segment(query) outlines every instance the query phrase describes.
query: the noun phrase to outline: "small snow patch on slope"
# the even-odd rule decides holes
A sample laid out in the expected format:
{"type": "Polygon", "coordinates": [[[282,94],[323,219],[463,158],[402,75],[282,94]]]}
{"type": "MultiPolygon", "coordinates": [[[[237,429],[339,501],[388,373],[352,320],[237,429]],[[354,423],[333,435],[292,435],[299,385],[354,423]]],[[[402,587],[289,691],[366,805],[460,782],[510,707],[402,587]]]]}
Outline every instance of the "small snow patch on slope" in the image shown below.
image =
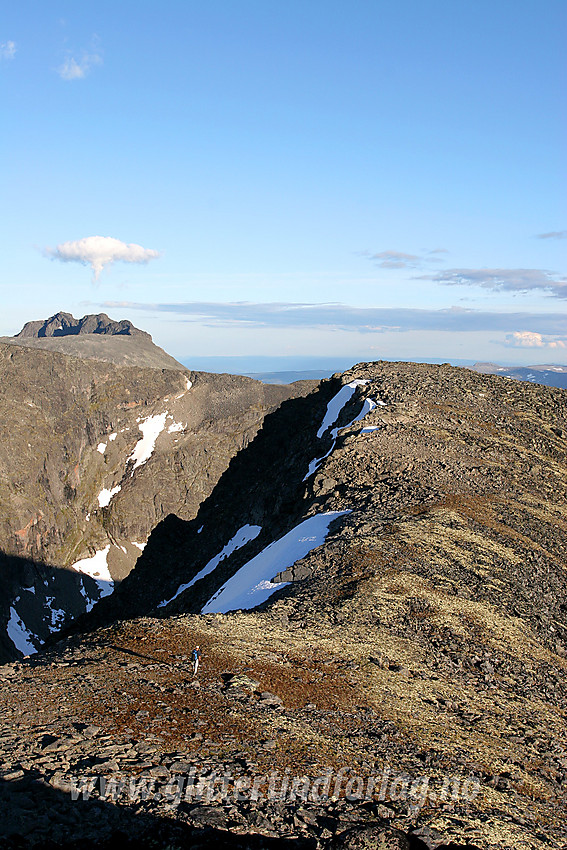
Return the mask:
{"type": "Polygon", "coordinates": [[[220,552],[210,560],[202,570],[198,573],[187,583],[180,586],[173,597],[167,600],[161,602],[158,607],[164,607],[204,577],[212,572],[218,565],[223,560],[250,541],[256,538],[261,531],[261,526],[251,525],[247,524],[242,526],[220,552]]]}
{"type": "Polygon", "coordinates": [[[375,401],[369,398],[365,399],[360,413],[350,422],[340,428],[336,427],[330,428],[335,424],[345,406],[352,397],[357,387],[369,383],[369,381],[358,379],[342,387],[329,403],[323,422],[317,433],[319,439],[331,428],[332,444],[326,454],[311,461],[307,472],[303,479],[305,481],[316,472],[322,462],[331,454],[335,447],[337,436],[339,431],[350,427],[355,423],[361,420],[369,413],[378,406],[385,406],[384,401],[375,401]]]}
{"type": "Polygon", "coordinates": [[[139,424],[139,430],[142,432],[143,436],[138,442],[129,458],[126,463],[134,462],[132,473],[149,459],[153,452],[157,438],[165,426],[165,423],[168,412],[166,412],[149,417],[139,424]]]}
{"type": "MultiPolygon", "coordinates": [[[[117,486],[111,489],[103,488],[99,494],[98,499],[99,507],[104,507],[108,506],[113,496],[117,494],[121,490],[121,486],[117,484],[117,486]]],[[[90,515],[86,518],[89,519],[90,515]]]]}
{"type": "Polygon", "coordinates": [[[7,630],[8,636],[18,651],[25,655],[30,655],[36,653],[37,649],[31,641],[33,637],[32,633],[27,629],[17,613],[14,607],[10,607],[10,618],[7,625],[7,630]]]}
{"type": "MultiPolygon", "coordinates": [[[[89,576],[96,582],[99,592],[99,599],[109,595],[114,591],[114,582],[110,573],[107,562],[107,557],[110,550],[110,543],[103,550],[99,550],[90,558],[81,559],[73,564],[72,568],[79,572],[89,576]]],[[[83,584],[82,594],[87,601],[87,610],[91,609],[94,602],[99,600],[92,600],[86,592],[83,584]]]]}
{"type": "Polygon", "coordinates": [[[182,398],[186,393],[192,386],[193,385],[191,381],[185,376],[186,385],[186,389],[177,395],[175,397],[176,400],[182,398]]]}
{"type": "Polygon", "coordinates": [[[104,454],[107,446],[107,443],[106,443],[100,442],[97,447],[97,451],[102,454],[104,454]]]}
{"type": "Polygon", "coordinates": [[[46,597],[46,604],[49,609],[51,622],[48,626],[50,632],[55,632],[60,630],[64,623],[66,616],[65,609],[54,607],[55,597],[52,597],[46,597]]]}
{"type": "Polygon", "coordinates": [[[168,433],[181,432],[185,430],[185,426],[181,423],[179,423],[173,422],[167,429],[168,433]]]}
{"type": "Polygon", "coordinates": [[[305,520],[281,538],[268,546],[241,568],[220,588],[202,608],[201,613],[226,613],[233,610],[254,608],[266,600],[277,590],[285,586],[289,582],[271,582],[273,576],[291,566],[325,541],[330,523],[339,516],[350,513],[350,511],[320,513],[305,520]]]}
{"type": "Polygon", "coordinates": [[[368,380],[361,380],[357,379],[342,387],[334,397],[329,401],[323,421],[317,433],[317,437],[321,438],[330,427],[335,424],[342,410],[351,398],[357,387],[368,383],[368,380]]]}

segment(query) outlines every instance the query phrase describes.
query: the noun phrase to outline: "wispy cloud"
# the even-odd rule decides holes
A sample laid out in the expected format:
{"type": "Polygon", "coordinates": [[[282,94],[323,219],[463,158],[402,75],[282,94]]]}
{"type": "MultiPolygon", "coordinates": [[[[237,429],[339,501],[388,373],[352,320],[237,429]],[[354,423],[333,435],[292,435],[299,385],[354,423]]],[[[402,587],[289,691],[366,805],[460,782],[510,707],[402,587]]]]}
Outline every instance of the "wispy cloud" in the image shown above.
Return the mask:
{"type": "Polygon", "coordinates": [[[362,333],[421,331],[450,331],[455,332],[486,331],[514,333],[519,327],[529,331],[554,336],[564,336],[567,319],[567,314],[553,313],[505,313],[482,311],[459,307],[436,310],[405,308],[363,308],[334,303],[323,304],[301,303],[260,303],[242,302],[228,303],[204,302],[170,303],[106,302],[103,307],[168,313],[185,317],[186,321],[196,322],[213,327],[272,328],[322,328],[352,331],[362,333]]]}
{"type": "Polygon", "coordinates": [[[99,52],[91,52],[83,51],[77,56],[69,55],[63,63],[57,70],[60,77],[64,80],[69,81],[83,79],[93,67],[102,63],[102,57],[99,52]]]}
{"type": "Polygon", "coordinates": [[[3,43],[0,43],[0,59],[9,61],[14,58],[17,50],[16,45],[14,41],[9,40],[3,43]]]}
{"type": "Polygon", "coordinates": [[[567,239],[567,229],[562,231],[549,232],[547,233],[537,235],[537,238],[542,239],[567,239]]]}
{"type": "Polygon", "coordinates": [[[379,268],[390,269],[418,269],[427,267],[428,263],[437,263],[442,261],[441,257],[432,256],[436,255],[449,253],[446,249],[440,248],[432,250],[426,251],[421,255],[419,255],[393,250],[385,250],[380,252],[374,253],[367,251],[362,252],[362,255],[367,257],[375,263],[379,268]]]}
{"type": "Polygon", "coordinates": [[[567,298],[567,278],[561,277],[549,271],[536,269],[448,269],[432,275],[423,275],[414,279],[428,280],[445,285],[456,285],[475,286],[496,291],[506,291],[520,293],[526,293],[532,291],[539,291],[560,298],[567,298]]]}
{"type": "Polygon", "coordinates": [[[420,268],[422,260],[418,255],[410,254],[391,250],[381,252],[370,255],[370,259],[375,260],[380,268],[391,269],[420,268]]]}
{"type": "Polygon", "coordinates": [[[507,347],[520,348],[537,348],[560,349],[567,349],[567,338],[552,338],[546,337],[540,333],[528,331],[517,331],[506,336],[505,344],[507,347]]]}
{"type": "Polygon", "coordinates": [[[54,248],[46,248],[44,252],[46,256],[65,262],[76,262],[86,265],[90,265],[93,271],[93,279],[97,281],[104,267],[118,261],[133,263],[146,263],[155,258],[159,257],[159,252],[153,249],[147,249],[135,243],[125,243],[113,237],[93,236],[59,244],[54,248]]]}

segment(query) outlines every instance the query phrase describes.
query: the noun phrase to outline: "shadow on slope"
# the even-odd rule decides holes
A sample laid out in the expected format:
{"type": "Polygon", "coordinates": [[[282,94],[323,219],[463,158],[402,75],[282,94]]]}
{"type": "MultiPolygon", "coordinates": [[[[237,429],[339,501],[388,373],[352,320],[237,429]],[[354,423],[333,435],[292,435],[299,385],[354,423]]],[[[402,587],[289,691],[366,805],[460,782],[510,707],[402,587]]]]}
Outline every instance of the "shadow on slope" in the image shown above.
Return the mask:
{"type": "Polygon", "coordinates": [[[7,663],[40,650],[43,644],[49,642],[60,629],[68,627],[73,620],[89,611],[98,600],[109,595],[118,584],[91,577],[68,568],[58,567],[13,555],[9,555],[0,550],[0,664],[7,663]]]}
{"type": "MultiPolygon", "coordinates": [[[[328,403],[340,386],[338,379],[322,382],[309,396],[289,399],[265,418],[263,426],[252,442],[235,456],[210,496],[202,504],[196,518],[187,522],[171,514],[156,526],[136,567],[123,582],[117,593],[101,602],[91,614],[80,619],[72,628],[72,632],[87,630],[107,622],[139,616],[154,610],[161,601],[172,598],[181,584],[191,579],[213,558],[219,554],[240,528],[248,524],[263,527],[257,537],[223,560],[213,572],[193,586],[190,597],[186,594],[167,607],[167,614],[183,611],[197,612],[218,587],[243,564],[295,524],[304,515],[306,508],[306,486],[303,480],[312,459],[323,454],[329,445],[315,436],[328,403]]],[[[356,398],[342,413],[346,420],[356,398]]]]}
{"type": "Polygon", "coordinates": [[[160,817],[141,811],[139,803],[130,808],[99,799],[74,799],[76,792],[59,790],[49,785],[38,771],[28,771],[21,779],[9,781],[0,779],[0,810],[4,814],[0,823],[0,839],[3,850],[115,850],[132,850],[185,847],[214,848],[232,850],[276,850],[276,848],[302,850],[317,846],[314,838],[274,838],[248,834],[235,834],[227,830],[205,825],[199,828],[183,822],[183,808],[192,809],[185,803],[181,803],[181,818],[160,817]]]}

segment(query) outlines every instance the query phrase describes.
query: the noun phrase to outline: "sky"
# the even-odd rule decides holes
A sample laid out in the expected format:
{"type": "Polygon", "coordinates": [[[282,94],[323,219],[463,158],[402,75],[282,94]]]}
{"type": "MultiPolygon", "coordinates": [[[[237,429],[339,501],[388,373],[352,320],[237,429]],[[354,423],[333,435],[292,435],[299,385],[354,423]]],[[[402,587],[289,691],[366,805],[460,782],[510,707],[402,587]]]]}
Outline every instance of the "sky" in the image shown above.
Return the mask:
{"type": "Polygon", "coordinates": [[[16,334],[24,323],[64,310],[77,316],[101,311],[151,332],[155,342],[183,361],[211,356],[290,358],[307,369],[319,358],[488,360],[512,364],[567,363],[566,58],[567,4],[562,0],[396,0],[285,0],[194,0],[69,2],[20,0],[5,6],[0,23],[0,57],[2,217],[0,267],[0,335],[16,334]]]}

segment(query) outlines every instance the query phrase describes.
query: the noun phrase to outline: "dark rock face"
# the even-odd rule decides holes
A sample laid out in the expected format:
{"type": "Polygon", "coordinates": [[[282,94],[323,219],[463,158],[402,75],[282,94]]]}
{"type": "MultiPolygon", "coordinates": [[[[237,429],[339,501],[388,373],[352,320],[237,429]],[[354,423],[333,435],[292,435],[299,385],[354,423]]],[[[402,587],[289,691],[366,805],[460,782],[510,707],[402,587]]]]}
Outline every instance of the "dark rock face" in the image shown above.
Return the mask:
{"type": "MultiPolygon", "coordinates": [[[[170,513],[188,519],[196,515],[199,505],[209,494],[235,453],[252,439],[265,416],[283,400],[309,387],[269,387],[251,379],[189,372],[119,367],[96,360],[81,360],[56,353],[0,344],[0,633],[0,659],[15,658],[13,643],[6,639],[6,625],[9,620],[17,633],[20,620],[35,637],[43,639],[53,630],[85,610],[100,596],[92,577],[72,571],[73,564],[98,555],[97,569],[107,563],[98,580],[121,581],[134,565],[153,527],[170,513]]],[[[111,589],[100,585],[101,593],[111,589]]]]}
{"type": "Polygon", "coordinates": [[[27,322],[22,329],[14,338],[18,339],[39,338],[59,336],[75,336],[81,334],[99,334],[141,336],[151,339],[150,335],[138,329],[129,320],[113,321],[104,313],[87,315],[80,319],[75,319],[70,313],[58,312],[49,319],[27,322]]]}

